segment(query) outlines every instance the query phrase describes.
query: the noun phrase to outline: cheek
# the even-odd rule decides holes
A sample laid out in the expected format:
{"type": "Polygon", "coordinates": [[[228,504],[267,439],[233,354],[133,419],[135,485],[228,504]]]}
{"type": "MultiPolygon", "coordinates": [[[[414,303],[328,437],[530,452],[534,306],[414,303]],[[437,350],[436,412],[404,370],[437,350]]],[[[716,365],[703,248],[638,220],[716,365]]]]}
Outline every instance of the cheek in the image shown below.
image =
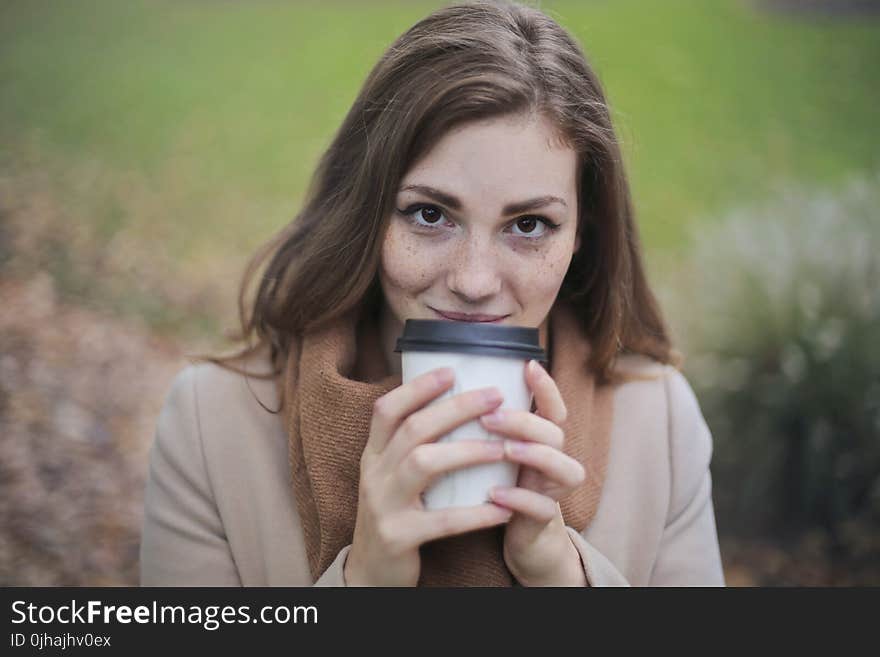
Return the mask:
{"type": "Polygon", "coordinates": [[[534,253],[528,260],[528,264],[520,268],[517,277],[521,293],[530,298],[554,298],[561,285],[572,259],[571,247],[565,243],[559,243],[541,252],[534,253]]]}
{"type": "Polygon", "coordinates": [[[573,257],[571,244],[563,240],[560,240],[549,248],[536,255],[533,261],[532,271],[537,280],[545,282],[547,286],[551,286],[558,282],[561,283],[567,271],[573,257]]]}
{"type": "Polygon", "coordinates": [[[406,292],[414,292],[428,287],[439,271],[436,261],[436,254],[427,249],[421,248],[417,239],[392,225],[387,232],[382,251],[380,280],[386,291],[394,290],[406,292]]]}

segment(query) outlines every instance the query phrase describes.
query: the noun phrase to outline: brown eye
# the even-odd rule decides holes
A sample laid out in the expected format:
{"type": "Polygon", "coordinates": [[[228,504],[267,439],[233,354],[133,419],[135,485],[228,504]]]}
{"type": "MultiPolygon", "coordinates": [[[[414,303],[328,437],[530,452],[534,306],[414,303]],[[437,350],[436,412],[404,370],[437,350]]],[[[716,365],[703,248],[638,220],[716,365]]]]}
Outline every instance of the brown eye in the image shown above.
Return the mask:
{"type": "Polygon", "coordinates": [[[408,219],[413,226],[425,229],[433,229],[440,226],[446,219],[441,209],[433,205],[421,204],[414,204],[403,210],[398,209],[399,213],[408,219]]]}
{"type": "Polygon", "coordinates": [[[437,208],[426,206],[419,210],[420,217],[424,220],[430,224],[434,224],[442,218],[442,214],[437,208]]]}
{"type": "Polygon", "coordinates": [[[534,217],[523,217],[517,221],[517,226],[523,233],[528,234],[532,233],[537,226],[538,219],[534,217]]]}
{"type": "Polygon", "coordinates": [[[559,225],[542,216],[536,215],[534,216],[524,216],[516,220],[513,226],[515,230],[514,235],[536,241],[546,236],[551,232],[557,229],[559,225]]]}

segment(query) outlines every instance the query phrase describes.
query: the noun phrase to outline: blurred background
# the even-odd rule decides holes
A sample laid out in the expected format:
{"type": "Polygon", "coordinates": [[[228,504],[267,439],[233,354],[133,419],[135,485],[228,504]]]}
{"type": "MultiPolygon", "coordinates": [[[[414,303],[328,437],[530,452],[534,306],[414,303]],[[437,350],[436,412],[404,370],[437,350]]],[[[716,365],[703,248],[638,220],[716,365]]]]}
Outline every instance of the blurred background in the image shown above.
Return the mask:
{"type": "MultiPolygon", "coordinates": [[[[0,585],[137,585],[143,486],[157,414],[172,378],[192,352],[229,347],[222,336],[237,324],[237,288],[248,256],[297,213],[310,173],[378,56],[408,26],[444,2],[136,0],[5,0],[0,7],[0,585]]],[[[880,1],[597,0],[535,3],[575,34],[606,87],[630,175],[649,268],[716,443],[712,466],[716,515],[729,585],[880,585],[880,11],[880,1]]]]}

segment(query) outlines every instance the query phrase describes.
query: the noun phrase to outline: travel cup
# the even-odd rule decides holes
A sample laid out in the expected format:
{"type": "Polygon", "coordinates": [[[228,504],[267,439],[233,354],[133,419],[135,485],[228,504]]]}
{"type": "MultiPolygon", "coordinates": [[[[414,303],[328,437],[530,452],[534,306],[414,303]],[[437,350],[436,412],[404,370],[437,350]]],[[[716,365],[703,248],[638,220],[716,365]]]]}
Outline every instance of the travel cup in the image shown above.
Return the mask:
{"type": "MultiPolygon", "coordinates": [[[[534,328],[486,323],[442,320],[410,320],[406,321],[402,336],[398,339],[395,351],[402,354],[402,382],[406,383],[424,373],[442,367],[451,367],[455,373],[454,387],[432,401],[433,404],[468,390],[493,386],[498,388],[504,397],[500,408],[530,411],[533,398],[525,380],[525,368],[530,358],[547,363],[545,353],[540,345],[538,328],[534,328]]],[[[515,486],[520,466],[507,460],[462,468],[440,476],[423,494],[425,509],[432,509],[478,505],[490,501],[489,492],[494,486],[515,486]]],[[[504,438],[488,432],[477,419],[468,422],[441,437],[439,441],[476,440],[499,440],[504,438]]]]}

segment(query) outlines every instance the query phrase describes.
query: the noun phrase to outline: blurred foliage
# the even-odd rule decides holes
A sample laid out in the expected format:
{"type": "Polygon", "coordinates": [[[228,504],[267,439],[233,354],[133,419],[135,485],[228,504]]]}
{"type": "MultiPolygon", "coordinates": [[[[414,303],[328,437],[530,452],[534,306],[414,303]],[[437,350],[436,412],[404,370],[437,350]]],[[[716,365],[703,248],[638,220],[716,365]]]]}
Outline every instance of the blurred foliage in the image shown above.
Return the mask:
{"type": "Polygon", "coordinates": [[[784,535],[818,526],[828,532],[833,548],[845,548],[854,521],[867,526],[880,522],[880,174],[857,179],[839,193],[822,193],[804,188],[787,188],[775,203],[731,212],[714,227],[699,233],[687,273],[691,278],[685,340],[693,355],[686,364],[715,439],[713,467],[717,513],[728,529],[784,535]]]}
{"type": "Polygon", "coordinates": [[[0,388],[0,586],[137,586],[139,549],[148,453],[159,410],[171,379],[184,364],[178,346],[126,321],[60,302],[51,275],[42,272],[26,282],[9,281],[0,269],[0,388]]]}
{"type": "MultiPolygon", "coordinates": [[[[178,261],[210,254],[242,267],[243,257],[294,215],[318,155],[328,143],[372,65],[397,35],[444,1],[315,2],[167,0],[76,0],[60,3],[43,0],[6,0],[0,9],[0,168],[27,166],[59,172],[50,184],[61,206],[77,206],[79,222],[99,224],[106,235],[144,218],[125,202],[124,191],[132,182],[149,194],[156,241],[178,261]],[[84,167],[94,171],[92,187],[67,185],[65,173],[84,167]],[[121,206],[106,202],[108,190],[120,190],[121,206]]],[[[813,21],[796,14],[769,14],[741,0],[702,0],[589,2],[550,0],[536,3],[578,37],[606,87],[632,177],[643,232],[651,253],[677,249],[686,243],[688,225],[743,200],[764,198],[779,180],[803,180],[834,184],[852,172],[880,166],[880,133],[874,129],[880,92],[880,23],[865,20],[813,21]]]]}

